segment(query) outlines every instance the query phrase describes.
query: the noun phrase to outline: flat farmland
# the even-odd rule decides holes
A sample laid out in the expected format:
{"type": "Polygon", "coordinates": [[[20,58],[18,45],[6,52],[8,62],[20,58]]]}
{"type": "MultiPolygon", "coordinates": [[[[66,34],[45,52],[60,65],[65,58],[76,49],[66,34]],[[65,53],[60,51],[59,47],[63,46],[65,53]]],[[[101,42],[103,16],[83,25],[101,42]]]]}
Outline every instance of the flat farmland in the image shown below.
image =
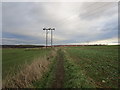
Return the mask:
{"type": "Polygon", "coordinates": [[[58,47],[43,49],[37,48],[39,49],[31,49],[33,48],[25,49],[21,48],[7,49],[3,49],[2,55],[3,57],[2,61],[3,69],[3,81],[5,78],[5,87],[24,88],[118,88],[118,81],[119,77],[118,70],[118,63],[119,65],[118,58],[118,47],[120,46],[81,46],[77,47],[58,47]],[[6,80],[6,76],[9,76],[9,72],[17,73],[15,74],[14,75],[12,79],[10,76],[10,80],[6,80]],[[19,69],[19,65],[21,67],[25,65],[27,67],[19,69]]]}
{"type": "MultiPolygon", "coordinates": [[[[69,59],[66,61],[74,64],[72,65],[76,67],[76,73],[72,74],[72,71],[73,73],[75,68],[72,67],[72,66],[67,69],[67,65],[66,68],[66,73],[67,71],[66,77],[68,81],[66,83],[67,87],[74,87],[75,84],[75,87],[80,87],[80,85],[82,85],[81,87],[90,87],[107,88],[113,88],[118,87],[118,78],[119,80],[118,71],[118,46],[84,46],[82,47],[70,47],[66,48],[66,56],[67,54],[69,59]],[[79,76],[79,77],[77,76],[78,74],[79,76]],[[83,80],[80,79],[83,78],[83,80]],[[80,71],[80,75],[79,73],[80,71]],[[71,76],[72,75],[74,76],[71,76]],[[82,78],[79,78],[80,77],[82,78]]],[[[65,63],[67,64],[69,63],[65,63]]]]}

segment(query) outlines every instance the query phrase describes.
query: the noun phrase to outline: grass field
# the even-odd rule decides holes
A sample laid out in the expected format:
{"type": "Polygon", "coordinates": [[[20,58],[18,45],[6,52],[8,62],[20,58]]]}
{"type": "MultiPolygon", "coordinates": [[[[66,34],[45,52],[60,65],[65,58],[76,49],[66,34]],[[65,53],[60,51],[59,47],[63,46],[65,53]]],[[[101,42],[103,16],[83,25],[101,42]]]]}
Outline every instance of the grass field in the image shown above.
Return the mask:
{"type": "Polygon", "coordinates": [[[17,72],[17,71],[22,64],[29,63],[27,64],[31,63],[31,61],[39,57],[43,57],[47,54],[49,54],[50,49],[45,50],[47,49],[30,49],[16,48],[12,48],[14,49],[8,48],[10,49],[2,49],[2,64],[3,74],[2,72],[3,80],[5,78],[8,73],[9,75],[9,71],[10,73],[14,72],[13,73],[17,72]]]}
{"type": "MultiPolygon", "coordinates": [[[[3,49],[3,58],[2,62],[3,66],[3,72],[4,78],[12,68],[12,72],[21,72],[19,71],[18,70],[18,66],[23,64],[26,63],[32,63],[32,60],[38,57],[42,58],[43,57],[47,54],[47,59],[49,60],[46,62],[51,62],[48,67],[48,65],[47,64],[48,70],[43,74],[42,78],[38,79],[32,83],[31,87],[36,88],[117,88],[118,86],[118,78],[119,80],[118,71],[118,46],[83,46],[79,47],[65,47],[57,48],[56,46],[56,50],[52,50],[54,51],[54,54],[50,56],[48,54],[51,54],[51,49],[46,49],[48,50],[42,49],[27,49],[29,50],[23,49],[3,49]]],[[[38,70],[42,67],[40,67],[36,70],[38,70]]],[[[40,63],[44,65],[44,63],[41,63],[40,61],[40,63]]],[[[37,72],[38,71],[34,72],[37,73],[37,72]]],[[[31,76],[30,72],[29,73],[31,76]]],[[[40,75],[39,73],[38,76],[40,75]]]]}

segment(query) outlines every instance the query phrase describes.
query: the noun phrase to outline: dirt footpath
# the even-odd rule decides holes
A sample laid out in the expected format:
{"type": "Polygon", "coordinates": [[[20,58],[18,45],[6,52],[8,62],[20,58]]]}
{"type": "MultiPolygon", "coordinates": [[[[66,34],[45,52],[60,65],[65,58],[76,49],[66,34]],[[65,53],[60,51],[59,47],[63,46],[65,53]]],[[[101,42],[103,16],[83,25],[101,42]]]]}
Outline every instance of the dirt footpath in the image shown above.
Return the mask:
{"type": "Polygon", "coordinates": [[[61,50],[58,50],[58,54],[56,60],[57,58],[57,62],[55,75],[55,79],[52,85],[52,88],[63,88],[64,76],[64,72],[65,74],[64,69],[64,59],[63,54],[61,50]]]}

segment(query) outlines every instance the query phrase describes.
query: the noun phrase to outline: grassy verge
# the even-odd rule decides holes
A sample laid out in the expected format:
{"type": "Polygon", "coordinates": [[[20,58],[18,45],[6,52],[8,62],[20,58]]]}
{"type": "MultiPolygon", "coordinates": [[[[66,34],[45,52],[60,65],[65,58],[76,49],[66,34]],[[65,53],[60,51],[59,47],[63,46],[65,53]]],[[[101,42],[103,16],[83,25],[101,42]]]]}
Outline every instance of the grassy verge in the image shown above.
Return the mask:
{"type": "Polygon", "coordinates": [[[45,59],[47,58],[38,58],[38,59],[33,61],[31,64],[27,64],[23,66],[21,70],[16,74],[12,76],[12,74],[11,76],[10,74],[8,78],[7,76],[3,82],[3,88],[29,88],[34,81],[35,83],[35,81],[40,79],[42,77],[43,73],[47,71],[48,65],[51,63],[47,60],[45,59]]]}
{"type": "Polygon", "coordinates": [[[37,58],[33,60],[32,61],[31,63],[27,63],[22,65],[20,71],[15,74],[12,74],[5,78],[5,80],[3,80],[3,88],[27,88],[31,87],[31,88],[33,87],[33,83],[42,78],[45,72],[46,73],[48,71],[49,67],[50,64],[51,66],[52,61],[50,60],[54,58],[55,52],[54,50],[51,50],[51,54],[50,52],[49,56],[45,57],[47,56],[37,58]]]}
{"type": "Polygon", "coordinates": [[[56,56],[50,60],[51,62],[51,63],[48,67],[48,68],[47,72],[44,73],[42,78],[39,80],[33,83],[33,87],[36,88],[51,88],[51,86],[54,80],[55,76],[55,72],[56,68],[55,70],[56,66],[56,57],[58,56],[56,56]]]}

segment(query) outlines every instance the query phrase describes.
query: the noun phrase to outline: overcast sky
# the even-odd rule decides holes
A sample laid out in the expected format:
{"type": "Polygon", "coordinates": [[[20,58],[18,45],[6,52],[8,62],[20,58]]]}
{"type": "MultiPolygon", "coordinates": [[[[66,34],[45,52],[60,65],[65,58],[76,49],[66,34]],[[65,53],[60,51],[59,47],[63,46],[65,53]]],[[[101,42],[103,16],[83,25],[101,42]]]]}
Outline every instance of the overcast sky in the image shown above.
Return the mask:
{"type": "Polygon", "coordinates": [[[2,40],[3,44],[12,44],[10,45],[17,44],[41,44],[41,45],[45,44],[45,31],[42,31],[43,27],[55,27],[56,30],[53,32],[54,36],[54,44],[72,44],[91,43],[95,43],[116,44],[118,41],[118,3],[116,2],[88,2],[72,2],[74,3],[66,2],[15,2],[3,2],[2,5],[2,40]]]}

